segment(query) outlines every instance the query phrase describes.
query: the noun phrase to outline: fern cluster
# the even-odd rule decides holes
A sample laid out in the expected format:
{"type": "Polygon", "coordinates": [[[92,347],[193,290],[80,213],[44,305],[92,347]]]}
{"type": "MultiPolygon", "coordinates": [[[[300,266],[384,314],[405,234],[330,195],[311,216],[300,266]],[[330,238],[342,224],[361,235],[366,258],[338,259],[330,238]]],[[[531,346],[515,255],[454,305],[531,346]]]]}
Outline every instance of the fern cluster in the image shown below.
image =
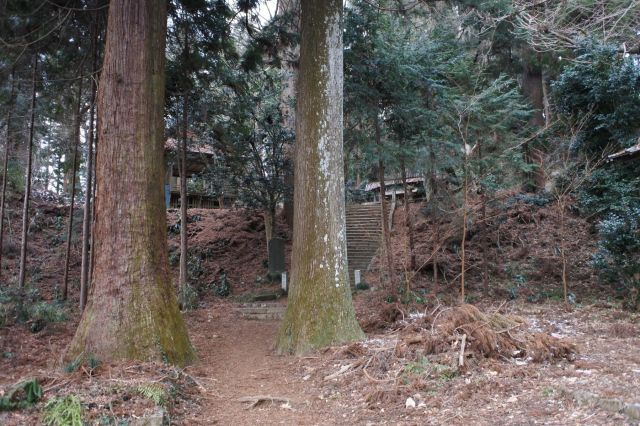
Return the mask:
{"type": "Polygon", "coordinates": [[[55,398],[47,402],[44,408],[43,418],[42,420],[44,425],[51,426],[82,426],[82,407],[79,398],[75,395],[67,395],[67,396],[55,398]]]}
{"type": "Polygon", "coordinates": [[[136,393],[150,400],[159,406],[163,406],[166,402],[167,398],[167,393],[165,389],[161,384],[155,383],[147,383],[139,385],[135,388],[136,393]]]}

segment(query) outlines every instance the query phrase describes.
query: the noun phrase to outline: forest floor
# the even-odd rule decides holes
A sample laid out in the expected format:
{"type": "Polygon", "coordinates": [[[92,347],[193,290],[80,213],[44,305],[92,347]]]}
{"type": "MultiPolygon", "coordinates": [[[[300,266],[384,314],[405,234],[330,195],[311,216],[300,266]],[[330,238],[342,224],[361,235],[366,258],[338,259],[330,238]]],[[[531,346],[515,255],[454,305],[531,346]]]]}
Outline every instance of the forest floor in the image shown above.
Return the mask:
{"type": "Polygon", "coordinates": [[[560,304],[531,305],[514,303],[501,306],[499,310],[524,317],[530,326],[576,344],[578,353],[571,361],[563,360],[537,363],[529,360],[480,359],[468,370],[453,368],[441,358],[426,355],[423,365],[411,364],[401,357],[387,359],[389,380],[376,378],[371,360],[386,347],[397,347],[402,339],[398,330],[368,334],[363,346],[370,350],[349,352],[353,345],[331,348],[302,357],[276,355],[273,346],[279,322],[241,319],[230,304],[219,304],[188,314],[187,319],[194,343],[201,357],[197,365],[187,370],[203,385],[201,409],[193,413],[182,413],[185,424],[356,424],[360,425],[401,424],[638,424],[640,418],[640,395],[640,317],[603,305],[567,310],[560,304]],[[250,408],[240,398],[256,396],[283,398],[250,408]],[[346,366],[364,365],[367,361],[371,372],[355,367],[345,370],[346,366]],[[407,407],[407,398],[412,398],[417,407],[407,407]],[[394,371],[392,362],[399,362],[403,368],[394,371]]]}
{"type": "MultiPolygon", "coordinates": [[[[387,356],[386,378],[379,378],[381,370],[369,364],[376,354],[398,346],[402,339],[397,328],[369,334],[362,344],[368,350],[348,352],[349,346],[331,348],[303,357],[277,355],[272,348],[279,322],[275,320],[251,320],[240,317],[233,303],[218,300],[185,315],[191,338],[199,357],[198,363],[181,370],[160,364],[130,364],[123,366],[101,366],[92,372],[63,373],[56,361],[73,334],[73,323],[49,327],[35,334],[18,327],[0,329],[3,351],[16,355],[0,360],[0,388],[5,388],[28,377],[36,376],[44,386],[46,399],[60,395],[77,394],[85,407],[85,420],[90,424],[133,424],[158,412],[158,406],[135,390],[155,383],[173,390],[164,406],[172,424],[310,424],[407,424],[639,424],[640,398],[640,317],[612,307],[591,305],[568,310],[559,303],[533,304],[512,302],[502,305],[499,310],[524,317],[529,326],[577,344],[576,358],[539,362],[523,359],[478,358],[466,369],[459,369],[441,357],[426,355],[419,364],[397,356],[387,356]],[[266,400],[254,407],[240,399],[264,396],[266,400]],[[407,398],[413,398],[416,407],[407,407],[407,398]],[[358,364],[370,367],[344,369],[358,364]]],[[[39,424],[41,406],[30,409],[0,413],[0,425],[39,424]]]]}
{"type": "MultiPolygon", "coordinates": [[[[33,318],[0,325],[0,401],[14,385],[33,376],[44,388],[44,400],[31,408],[0,412],[1,425],[28,425],[41,423],[46,402],[65,395],[78,395],[86,424],[117,425],[170,424],[373,424],[640,424],[640,315],[621,308],[624,303],[608,290],[598,287],[587,262],[595,244],[588,224],[576,217],[568,217],[566,230],[560,228],[554,205],[533,206],[528,202],[514,202],[489,212],[495,219],[488,243],[493,250],[488,260],[492,290],[484,295],[477,266],[470,271],[470,296],[488,320],[509,318],[508,327],[493,332],[501,339],[508,336],[511,344],[544,335],[543,356],[536,362],[527,350],[482,354],[472,329],[460,366],[461,337],[466,325],[457,326],[451,335],[440,336],[440,324],[455,308],[457,252],[455,238],[443,242],[434,237],[452,224],[438,223],[418,212],[421,206],[415,205],[418,265],[426,263],[434,247],[443,246],[438,263],[424,266],[414,280],[415,301],[408,304],[383,301],[378,272],[365,275],[374,289],[353,294],[358,317],[368,335],[362,343],[329,348],[301,357],[275,354],[273,346],[280,321],[243,318],[239,310],[250,297],[278,287],[265,279],[266,244],[260,215],[244,211],[190,211],[189,239],[192,249],[191,273],[201,282],[199,305],[184,315],[199,361],[181,370],[162,363],[130,363],[123,365],[61,365],[60,358],[78,323],[77,294],[78,261],[71,261],[71,300],[64,305],[52,301],[58,296],[61,273],[65,208],[35,203],[29,274],[34,290],[30,297],[62,311],[65,317],[52,320],[40,330],[33,318]],[[569,276],[576,302],[567,306],[559,300],[557,243],[565,235],[570,256],[569,276]],[[231,283],[232,295],[225,299],[214,297],[209,288],[218,280],[223,268],[231,283]],[[441,285],[436,298],[430,280],[435,268],[440,272],[441,285]],[[433,348],[432,336],[444,337],[433,348]]],[[[397,210],[392,243],[400,266],[406,257],[402,210],[397,210]]],[[[5,242],[5,277],[14,278],[16,263],[16,228],[5,242]]],[[[473,265],[479,264],[482,233],[474,229],[468,253],[473,265]]],[[[175,262],[177,237],[174,212],[169,214],[169,262],[175,262]]],[[[283,309],[286,298],[263,303],[266,309],[283,309]]],[[[8,296],[0,291],[0,306],[8,296]]],[[[281,238],[288,238],[280,221],[281,238]]],[[[20,221],[10,221],[15,229],[20,221]]]]}

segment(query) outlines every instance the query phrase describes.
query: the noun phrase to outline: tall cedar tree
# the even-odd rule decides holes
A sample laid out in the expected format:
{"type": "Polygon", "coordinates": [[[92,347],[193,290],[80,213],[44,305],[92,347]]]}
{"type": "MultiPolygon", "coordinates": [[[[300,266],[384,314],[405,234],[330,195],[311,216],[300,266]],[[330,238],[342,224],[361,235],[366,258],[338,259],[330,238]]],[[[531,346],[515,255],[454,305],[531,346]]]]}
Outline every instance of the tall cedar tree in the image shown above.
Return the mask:
{"type": "Polygon", "coordinates": [[[104,62],[98,96],[100,150],[96,164],[97,192],[96,197],[95,251],[89,300],[74,338],[67,351],[66,359],[74,359],[82,354],[92,354],[103,361],[135,360],[165,360],[182,366],[195,358],[177,302],[168,271],[166,232],[163,189],[163,132],[165,38],[167,13],[165,0],[115,0],[110,3],[104,62]]]}
{"type": "Polygon", "coordinates": [[[31,109],[30,110],[29,135],[27,149],[27,160],[25,176],[25,191],[23,201],[22,224],[20,261],[19,276],[19,288],[25,287],[26,273],[28,240],[29,218],[29,208],[31,193],[33,155],[35,125],[36,92],[37,82],[38,56],[36,52],[33,55],[32,78],[31,109]]]}
{"type": "Polygon", "coordinates": [[[364,337],[354,315],[347,266],[343,155],[343,81],[342,0],[302,0],[299,93],[296,114],[296,146],[294,198],[294,234],[292,256],[292,276],[288,307],[278,336],[277,347],[280,352],[303,353],[323,346],[357,340],[364,337]]]}

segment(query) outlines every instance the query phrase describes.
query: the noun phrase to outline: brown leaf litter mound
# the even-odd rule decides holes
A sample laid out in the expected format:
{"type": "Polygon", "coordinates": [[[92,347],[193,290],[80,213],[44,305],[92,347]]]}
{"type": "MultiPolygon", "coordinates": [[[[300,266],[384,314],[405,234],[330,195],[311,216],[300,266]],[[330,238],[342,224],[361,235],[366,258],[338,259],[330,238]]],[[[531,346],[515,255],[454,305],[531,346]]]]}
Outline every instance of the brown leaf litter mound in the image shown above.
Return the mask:
{"type": "Polygon", "coordinates": [[[438,309],[431,315],[425,316],[418,322],[410,324],[406,329],[396,349],[397,353],[401,354],[411,350],[420,349],[423,354],[436,354],[462,350],[462,341],[466,342],[463,357],[474,355],[498,359],[521,358],[538,362],[561,358],[572,359],[575,353],[575,345],[545,333],[528,331],[526,320],[518,316],[501,314],[497,312],[486,314],[473,305],[466,304],[457,307],[438,309]]]}
{"type": "Polygon", "coordinates": [[[498,312],[484,313],[472,304],[453,307],[437,307],[429,314],[403,315],[386,334],[371,336],[367,341],[355,343],[333,349],[333,353],[320,369],[324,382],[340,380],[344,386],[360,377],[374,387],[384,386],[370,394],[367,400],[371,405],[387,398],[396,399],[399,388],[418,390],[428,388],[429,381],[452,378],[478,365],[485,359],[510,362],[521,365],[531,362],[540,362],[560,359],[573,360],[577,351],[573,343],[556,338],[548,334],[531,330],[523,318],[498,312]]]}

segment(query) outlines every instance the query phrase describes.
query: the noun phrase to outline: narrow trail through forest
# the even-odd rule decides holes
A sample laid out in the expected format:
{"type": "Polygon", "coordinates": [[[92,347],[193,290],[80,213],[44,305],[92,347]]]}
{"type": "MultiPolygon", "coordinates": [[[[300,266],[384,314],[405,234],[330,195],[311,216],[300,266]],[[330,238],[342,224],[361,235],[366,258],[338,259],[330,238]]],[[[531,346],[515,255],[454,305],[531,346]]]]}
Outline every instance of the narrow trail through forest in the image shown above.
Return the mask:
{"type": "Polygon", "coordinates": [[[222,302],[185,314],[191,338],[199,356],[199,361],[185,370],[201,385],[196,408],[181,417],[181,424],[265,425],[406,424],[505,424],[538,423],[555,424],[583,424],[585,418],[589,424],[635,424],[621,413],[604,409],[594,411],[600,402],[590,402],[586,405],[572,400],[586,391],[635,403],[634,387],[637,382],[637,338],[621,337],[622,331],[634,337],[635,325],[618,324],[618,312],[594,308],[572,313],[555,312],[558,318],[550,322],[543,320],[550,312],[535,306],[523,306],[521,312],[533,327],[542,327],[557,333],[571,335],[586,353],[572,363],[527,363],[523,365],[486,360],[481,367],[446,381],[441,380],[428,396],[422,409],[406,411],[402,395],[395,403],[372,406],[367,403],[365,393],[372,390],[359,386],[349,386],[340,381],[322,379],[328,372],[340,370],[340,361],[331,362],[330,353],[318,352],[306,357],[282,356],[273,351],[279,320],[252,320],[243,318],[237,310],[238,304],[222,302]],[[239,399],[258,396],[288,399],[288,404],[278,401],[254,406],[239,399]],[[620,348],[614,355],[611,346],[620,348]]]}
{"type": "Polygon", "coordinates": [[[199,356],[199,363],[186,369],[196,377],[203,389],[201,410],[187,417],[196,424],[332,424],[341,423],[336,416],[339,407],[333,407],[333,402],[319,399],[299,372],[301,359],[291,356],[279,356],[273,349],[279,321],[275,320],[258,321],[243,318],[234,310],[232,305],[216,305],[186,315],[192,340],[199,356]],[[256,396],[282,397],[291,401],[288,405],[282,402],[264,403],[252,408],[250,403],[241,402],[240,398],[256,396]]]}

